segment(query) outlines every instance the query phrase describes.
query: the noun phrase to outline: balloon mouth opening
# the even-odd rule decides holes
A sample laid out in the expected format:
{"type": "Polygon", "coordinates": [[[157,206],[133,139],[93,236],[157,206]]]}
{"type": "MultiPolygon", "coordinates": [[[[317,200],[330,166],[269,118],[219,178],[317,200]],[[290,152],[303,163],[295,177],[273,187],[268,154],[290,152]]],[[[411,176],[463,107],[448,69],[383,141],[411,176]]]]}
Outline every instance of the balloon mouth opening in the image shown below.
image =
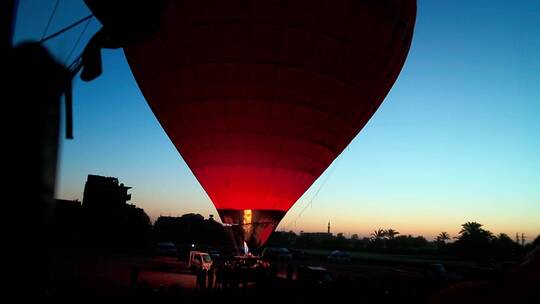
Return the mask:
{"type": "Polygon", "coordinates": [[[236,250],[237,254],[242,255],[255,254],[259,254],[260,249],[265,245],[268,239],[279,223],[285,214],[285,211],[277,210],[243,209],[217,209],[225,228],[228,233],[236,250]]]}

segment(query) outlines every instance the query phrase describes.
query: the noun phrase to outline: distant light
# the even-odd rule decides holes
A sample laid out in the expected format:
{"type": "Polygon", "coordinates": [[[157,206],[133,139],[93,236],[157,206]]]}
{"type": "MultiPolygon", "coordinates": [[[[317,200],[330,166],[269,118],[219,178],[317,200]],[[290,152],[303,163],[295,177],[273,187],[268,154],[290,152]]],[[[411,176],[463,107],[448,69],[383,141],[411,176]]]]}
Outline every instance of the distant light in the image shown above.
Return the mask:
{"type": "Polygon", "coordinates": [[[194,248],[195,246],[195,244],[192,244],[191,247],[194,248]]]}

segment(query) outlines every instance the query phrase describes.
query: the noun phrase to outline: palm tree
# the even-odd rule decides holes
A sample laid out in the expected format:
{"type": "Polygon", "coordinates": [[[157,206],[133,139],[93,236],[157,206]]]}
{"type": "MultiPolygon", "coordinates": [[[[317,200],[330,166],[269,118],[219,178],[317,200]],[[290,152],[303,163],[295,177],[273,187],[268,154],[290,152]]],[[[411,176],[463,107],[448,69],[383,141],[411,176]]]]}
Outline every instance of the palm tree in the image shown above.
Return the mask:
{"type": "Polygon", "coordinates": [[[447,232],[441,232],[437,237],[437,242],[440,242],[444,244],[446,243],[446,241],[450,240],[450,236],[449,235],[447,232]]]}
{"type": "Polygon", "coordinates": [[[489,231],[482,228],[482,225],[476,222],[467,222],[462,224],[462,228],[459,233],[459,236],[455,243],[455,247],[458,253],[464,257],[467,258],[477,259],[489,257],[492,253],[492,242],[494,238],[493,234],[489,231]]]}
{"type": "Polygon", "coordinates": [[[377,229],[379,230],[376,230],[372,233],[371,234],[372,238],[375,240],[383,239],[386,235],[386,234],[385,230],[381,229],[377,229]]]}
{"type": "Polygon", "coordinates": [[[383,249],[387,248],[386,247],[386,231],[380,228],[371,233],[372,241],[376,248],[383,249]]]}
{"type": "Polygon", "coordinates": [[[463,224],[462,223],[462,228],[459,233],[461,238],[473,237],[474,238],[482,237],[485,238],[490,239],[494,236],[493,235],[490,231],[485,230],[481,228],[483,225],[479,223],[475,222],[467,222],[463,224]]]}
{"type": "Polygon", "coordinates": [[[396,235],[400,234],[399,232],[392,229],[387,229],[385,232],[385,234],[388,238],[392,240],[393,239],[394,239],[396,235]]]}

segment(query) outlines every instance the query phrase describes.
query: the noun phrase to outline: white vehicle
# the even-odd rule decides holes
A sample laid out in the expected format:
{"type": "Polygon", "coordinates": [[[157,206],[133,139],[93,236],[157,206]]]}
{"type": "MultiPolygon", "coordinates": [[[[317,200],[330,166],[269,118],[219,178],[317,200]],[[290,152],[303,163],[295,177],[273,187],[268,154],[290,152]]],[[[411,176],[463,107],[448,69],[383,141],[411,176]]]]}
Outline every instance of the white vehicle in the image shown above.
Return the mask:
{"type": "Polygon", "coordinates": [[[209,270],[211,267],[213,263],[212,259],[209,254],[205,252],[195,251],[191,251],[190,254],[188,262],[188,267],[193,273],[197,273],[198,271],[202,269],[209,270]]]}
{"type": "Polygon", "coordinates": [[[349,254],[341,251],[340,251],[337,250],[330,253],[327,258],[327,261],[331,263],[349,263],[351,262],[351,258],[349,254]]]}

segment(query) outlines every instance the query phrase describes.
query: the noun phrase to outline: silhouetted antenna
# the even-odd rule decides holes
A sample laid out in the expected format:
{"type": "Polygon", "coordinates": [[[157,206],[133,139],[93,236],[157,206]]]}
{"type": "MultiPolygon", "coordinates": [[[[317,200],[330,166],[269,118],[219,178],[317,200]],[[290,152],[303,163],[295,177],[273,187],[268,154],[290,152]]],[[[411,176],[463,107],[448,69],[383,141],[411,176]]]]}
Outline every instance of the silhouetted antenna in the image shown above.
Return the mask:
{"type": "Polygon", "coordinates": [[[525,240],[526,238],[524,233],[521,233],[521,243],[523,247],[525,243],[525,240]]]}
{"type": "Polygon", "coordinates": [[[515,235],[516,240],[516,244],[517,242],[519,245],[520,241],[519,234],[520,233],[516,232],[516,237],[515,235]]]}

